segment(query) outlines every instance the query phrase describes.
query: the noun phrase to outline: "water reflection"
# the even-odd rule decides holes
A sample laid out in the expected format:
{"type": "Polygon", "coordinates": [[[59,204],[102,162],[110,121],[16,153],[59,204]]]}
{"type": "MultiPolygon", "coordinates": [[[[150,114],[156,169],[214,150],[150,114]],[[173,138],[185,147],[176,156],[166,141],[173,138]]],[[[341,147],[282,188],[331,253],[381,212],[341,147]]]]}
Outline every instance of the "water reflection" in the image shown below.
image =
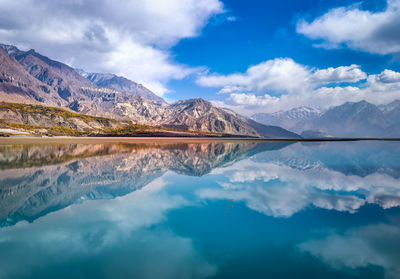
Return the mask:
{"type": "Polygon", "coordinates": [[[326,234],[323,238],[310,240],[299,245],[300,249],[308,252],[320,258],[325,262],[334,267],[340,269],[346,269],[364,268],[373,265],[381,267],[384,269],[387,278],[399,278],[400,272],[400,223],[398,221],[393,224],[377,224],[351,229],[343,233],[326,232],[326,234]]]}
{"type": "Polygon", "coordinates": [[[48,213],[85,200],[108,199],[124,195],[143,187],[169,170],[181,174],[193,176],[201,176],[209,173],[212,169],[244,158],[258,152],[266,150],[276,150],[288,145],[287,143],[278,143],[272,144],[249,142],[231,143],[186,144],[174,145],[114,144],[100,144],[86,145],[82,144],[66,145],[32,146],[9,146],[1,147],[0,165],[2,169],[0,175],[0,225],[11,225],[21,220],[33,220],[48,213]]]}
{"type": "Polygon", "coordinates": [[[69,278],[73,277],[92,278],[266,278],[399,278],[400,238],[400,144],[376,142],[311,145],[283,143],[239,142],[235,141],[198,144],[85,144],[40,146],[36,145],[4,146],[0,148],[0,278],[69,278]]]}
{"type": "Polygon", "coordinates": [[[309,147],[300,145],[277,152],[267,152],[253,157],[226,168],[216,170],[214,174],[219,174],[223,177],[219,182],[221,188],[205,189],[200,189],[199,194],[202,198],[223,199],[231,199],[244,201],[249,208],[270,216],[279,217],[288,217],[310,206],[354,213],[358,209],[367,203],[379,204],[384,209],[400,206],[400,161],[400,149],[398,144],[360,144],[332,144],[309,147]],[[375,151],[379,146],[379,152],[375,151]]]}
{"type": "Polygon", "coordinates": [[[166,183],[161,179],[156,179],[145,188],[132,195],[105,201],[95,201],[74,206],[43,217],[31,224],[22,221],[13,227],[4,228],[0,233],[0,262],[1,278],[184,278],[205,278],[215,273],[215,267],[204,259],[196,252],[190,239],[178,236],[168,230],[161,228],[153,230],[149,228],[165,220],[165,213],[169,210],[180,208],[188,203],[180,196],[168,195],[162,190],[166,183]],[[168,263],[164,260],[168,257],[168,263]]]}

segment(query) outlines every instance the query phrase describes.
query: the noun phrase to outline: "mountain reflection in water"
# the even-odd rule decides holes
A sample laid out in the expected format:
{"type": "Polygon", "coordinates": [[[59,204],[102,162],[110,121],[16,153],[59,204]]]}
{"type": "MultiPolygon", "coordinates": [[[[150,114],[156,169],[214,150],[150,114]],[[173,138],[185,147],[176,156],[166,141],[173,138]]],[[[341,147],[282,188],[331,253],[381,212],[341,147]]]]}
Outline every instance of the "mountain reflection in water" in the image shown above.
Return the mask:
{"type": "Polygon", "coordinates": [[[12,146],[0,147],[1,156],[0,167],[0,192],[0,219],[3,225],[12,224],[20,220],[26,220],[31,221],[47,213],[87,199],[108,199],[127,194],[143,187],[169,170],[181,174],[193,176],[201,176],[207,174],[213,169],[244,158],[261,151],[279,149],[289,144],[285,143],[265,143],[244,142],[240,143],[218,143],[196,144],[162,145],[130,144],[94,144],[90,145],[78,144],[69,145],[27,146],[12,146]]]}
{"type": "Polygon", "coordinates": [[[400,278],[400,144],[393,142],[361,142],[313,144],[236,141],[226,142],[217,141],[208,143],[152,144],[66,144],[42,145],[0,145],[0,278],[45,278],[49,277],[116,278],[266,278],[400,278]]]}

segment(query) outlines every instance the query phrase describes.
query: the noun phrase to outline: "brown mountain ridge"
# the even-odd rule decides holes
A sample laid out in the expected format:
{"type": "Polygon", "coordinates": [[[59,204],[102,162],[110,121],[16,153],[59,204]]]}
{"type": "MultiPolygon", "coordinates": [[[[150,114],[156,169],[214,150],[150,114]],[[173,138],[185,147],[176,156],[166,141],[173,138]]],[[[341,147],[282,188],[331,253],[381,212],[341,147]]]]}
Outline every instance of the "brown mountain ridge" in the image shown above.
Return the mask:
{"type": "MultiPolygon", "coordinates": [[[[22,103],[37,104],[65,109],[78,113],[92,116],[109,118],[121,121],[127,121],[137,124],[196,131],[245,136],[275,138],[300,138],[296,134],[279,127],[264,125],[248,119],[231,111],[216,107],[206,100],[200,99],[192,99],[179,101],[172,104],[167,103],[143,86],[122,77],[111,75],[109,80],[103,75],[103,82],[96,81],[92,76],[92,81],[69,66],[44,56],[33,50],[22,51],[13,46],[5,45],[0,45],[0,101],[22,103]]],[[[4,112],[2,117],[9,117],[4,112]]]]}

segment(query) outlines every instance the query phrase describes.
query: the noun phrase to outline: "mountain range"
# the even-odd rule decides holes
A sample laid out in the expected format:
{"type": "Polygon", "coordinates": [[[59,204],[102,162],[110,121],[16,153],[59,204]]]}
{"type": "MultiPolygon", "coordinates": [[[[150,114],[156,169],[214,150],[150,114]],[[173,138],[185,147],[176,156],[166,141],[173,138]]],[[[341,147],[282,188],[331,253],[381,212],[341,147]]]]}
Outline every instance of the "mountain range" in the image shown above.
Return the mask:
{"type": "MultiPolygon", "coordinates": [[[[200,98],[183,100],[170,104],[142,85],[124,77],[113,74],[90,73],[80,69],[76,69],[42,55],[33,50],[21,51],[16,46],[0,44],[0,102],[33,104],[64,109],[73,113],[95,117],[105,117],[110,124],[114,120],[129,123],[189,131],[208,132],[224,135],[276,138],[300,138],[299,134],[307,138],[346,137],[400,137],[400,99],[385,105],[375,105],[365,101],[349,102],[326,109],[305,106],[272,113],[256,113],[249,119],[228,109],[216,107],[211,103],[200,98]]],[[[10,109],[10,105],[2,105],[0,111],[0,128],[8,128],[13,125],[26,125],[38,127],[37,123],[44,123],[40,128],[63,126],[67,122],[79,131],[87,130],[88,124],[72,119],[45,118],[38,113],[31,115],[10,109]]],[[[113,124],[111,128],[116,128],[119,124],[113,124]]]]}
{"type": "Polygon", "coordinates": [[[300,134],[305,137],[327,137],[331,136],[338,137],[400,137],[400,99],[385,105],[375,105],[366,101],[354,102],[349,102],[323,110],[311,107],[300,107],[285,111],[281,111],[273,113],[261,113],[255,114],[250,118],[261,123],[267,123],[271,125],[278,123],[284,128],[292,130],[300,134]]]}
{"type": "MultiPolygon", "coordinates": [[[[216,107],[206,100],[200,99],[194,99],[184,100],[169,104],[142,85],[121,77],[111,74],[88,73],[83,70],[76,70],[67,65],[44,56],[32,49],[28,51],[22,51],[14,46],[6,45],[0,45],[0,101],[48,106],[61,108],[81,114],[99,117],[104,117],[121,121],[129,121],[135,124],[140,124],[186,130],[255,137],[280,138],[300,138],[300,136],[277,126],[265,125],[246,118],[231,111],[216,107]]],[[[32,125],[29,117],[25,117],[23,125],[32,125]]],[[[2,117],[13,119],[5,111],[2,117]]]]}

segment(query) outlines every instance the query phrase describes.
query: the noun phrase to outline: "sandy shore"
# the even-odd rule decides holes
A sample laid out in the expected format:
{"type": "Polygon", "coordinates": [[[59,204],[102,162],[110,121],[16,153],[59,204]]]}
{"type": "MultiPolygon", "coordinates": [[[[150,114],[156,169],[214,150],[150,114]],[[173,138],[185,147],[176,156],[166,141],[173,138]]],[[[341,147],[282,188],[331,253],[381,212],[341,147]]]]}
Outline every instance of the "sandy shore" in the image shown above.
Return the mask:
{"type": "Polygon", "coordinates": [[[178,137],[0,137],[0,145],[23,144],[75,144],[79,143],[83,144],[104,143],[127,143],[158,144],[188,143],[205,143],[218,141],[219,142],[244,141],[267,141],[269,140],[259,139],[231,138],[200,138],[178,137]]]}
{"type": "Polygon", "coordinates": [[[174,137],[33,137],[21,136],[19,137],[0,137],[0,145],[25,144],[76,144],[111,143],[154,144],[194,143],[225,142],[241,141],[252,142],[324,142],[347,141],[400,141],[400,139],[374,138],[352,138],[316,139],[274,139],[252,138],[218,138],[174,137]]]}

